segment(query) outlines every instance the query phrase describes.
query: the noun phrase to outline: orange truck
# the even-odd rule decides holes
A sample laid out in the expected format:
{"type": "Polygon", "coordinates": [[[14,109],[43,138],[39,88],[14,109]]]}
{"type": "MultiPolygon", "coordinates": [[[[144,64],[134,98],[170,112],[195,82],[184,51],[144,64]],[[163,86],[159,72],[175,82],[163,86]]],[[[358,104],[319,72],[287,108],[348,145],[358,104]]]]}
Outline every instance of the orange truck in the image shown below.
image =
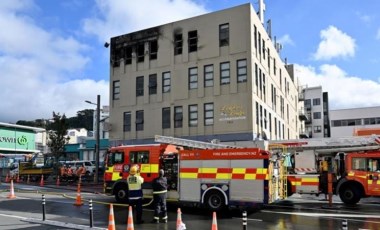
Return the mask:
{"type": "Polygon", "coordinates": [[[199,146],[190,150],[183,150],[168,144],[153,144],[149,145],[134,145],[111,147],[107,153],[105,159],[105,171],[104,178],[106,194],[114,195],[118,202],[128,202],[128,186],[126,180],[131,166],[137,164],[140,168],[140,174],[144,179],[143,189],[144,197],[152,197],[152,189],[151,182],[158,174],[159,169],[164,169],[168,182],[168,199],[193,205],[202,206],[215,211],[226,207],[257,206],[270,203],[285,198],[282,170],[280,170],[282,161],[276,158],[272,159],[268,151],[257,148],[227,148],[223,147],[212,149],[203,149],[199,146]]]}

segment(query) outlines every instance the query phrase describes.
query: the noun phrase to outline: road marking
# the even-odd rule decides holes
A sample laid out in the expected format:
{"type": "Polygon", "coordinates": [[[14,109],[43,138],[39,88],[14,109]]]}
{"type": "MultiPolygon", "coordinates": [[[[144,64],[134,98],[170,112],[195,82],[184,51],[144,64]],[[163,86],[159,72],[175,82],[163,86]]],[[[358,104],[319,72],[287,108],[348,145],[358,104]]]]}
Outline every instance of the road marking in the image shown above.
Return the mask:
{"type": "Polygon", "coordinates": [[[375,218],[380,219],[380,215],[376,215],[360,214],[343,214],[325,213],[315,213],[297,212],[281,212],[265,210],[260,211],[262,212],[271,213],[283,214],[292,215],[306,216],[313,217],[331,217],[350,218],[375,218]]]}
{"type": "MultiPolygon", "coordinates": [[[[250,221],[262,222],[264,220],[260,219],[256,219],[248,218],[246,219],[250,221]]],[[[242,218],[236,217],[231,217],[234,219],[240,219],[242,218]]]]}
{"type": "Polygon", "coordinates": [[[27,219],[27,218],[19,216],[13,215],[4,214],[0,213],[0,216],[9,217],[13,218],[24,219],[24,220],[27,219]]]}

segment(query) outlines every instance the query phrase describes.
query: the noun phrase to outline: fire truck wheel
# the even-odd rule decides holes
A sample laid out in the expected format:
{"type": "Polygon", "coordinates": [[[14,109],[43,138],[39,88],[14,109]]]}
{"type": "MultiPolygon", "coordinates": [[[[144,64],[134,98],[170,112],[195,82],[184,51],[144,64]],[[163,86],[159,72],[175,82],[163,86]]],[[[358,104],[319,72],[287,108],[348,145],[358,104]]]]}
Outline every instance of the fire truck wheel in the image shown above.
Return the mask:
{"type": "Polygon", "coordinates": [[[115,188],[115,200],[116,198],[117,202],[122,203],[128,203],[128,190],[127,186],[121,185],[120,185],[115,188]]]}
{"type": "Polygon", "coordinates": [[[225,199],[222,193],[218,191],[212,191],[208,192],[205,199],[205,203],[208,209],[212,211],[218,211],[224,208],[225,206],[225,199]]]}
{"type": "Polygon", "coordinates": [[[345,186],[341,188],[339,192],[339,195],[341,199],[345,204],[349,204],[351,205],[355,204],[359,202],[361,197],[360,198],[360,194],[358,190],[358,189],[352,186],[345,186]]]}

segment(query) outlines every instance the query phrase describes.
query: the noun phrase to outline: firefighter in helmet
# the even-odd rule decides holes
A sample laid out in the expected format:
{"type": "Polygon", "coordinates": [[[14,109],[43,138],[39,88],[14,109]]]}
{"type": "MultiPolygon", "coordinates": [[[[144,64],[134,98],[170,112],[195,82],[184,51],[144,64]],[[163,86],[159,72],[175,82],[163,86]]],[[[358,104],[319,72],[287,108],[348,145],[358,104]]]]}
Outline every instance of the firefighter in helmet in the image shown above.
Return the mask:
{"type": "Polygon", "coordinates": [[[142,198],[143,196],[142,187],[141,187],[144,181],[144,178],[140,176],[139,172],[139,168],[138,165],[133,165],[130,169],[128,178],[127,179],[129,195],[129,205],[135,206],[136,214],[136,224],[141,224],[145,221],[142,220],[142,198]]]}

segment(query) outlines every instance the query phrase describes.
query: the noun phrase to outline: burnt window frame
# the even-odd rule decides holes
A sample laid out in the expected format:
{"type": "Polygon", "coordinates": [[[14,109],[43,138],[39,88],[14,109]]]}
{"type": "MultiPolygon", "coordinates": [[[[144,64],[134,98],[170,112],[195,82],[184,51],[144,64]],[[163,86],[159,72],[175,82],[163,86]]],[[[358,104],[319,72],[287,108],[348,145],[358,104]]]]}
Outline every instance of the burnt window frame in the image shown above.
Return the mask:
{"type": "Polygon", "coordinates": [[[181,33],[176,33],[178,34],[174,34],[174,55],[178,55],[182,54],[183,48],[183,34],[181,33]]]}
{"type": "Polygon", "coordinates": [[[229,37],[230,39],[229,32],[229,23],[224,23],[226,24],[220,24],[219,27],[219,47],[228,46],[229,46],[229,37]]]}
{"type": "Polygon", "coordinates": [[[136,49],[137,62],[140,63],[140,62],[144,62],[145,56],[145,43],[138,43],[136,49]]]}
{"type": "Polygon", "coordinates": [[[124,56],[124,65],[132,64],[132,59],[133,47],[131,46],[127,46],[125,47],[124,56]]]}
{"type": "Polygon", "coordinates": [[[149,41],[149,56],[150,60],[156,60],[158,55],[158,41],[156,40],[151,40],[153,41],[149,41]]]}
{"type": "Polygon", "coordinates": [[[194,52],[196,52],[198,47],[198,35],[197,30],[193,30],[188,32],[188,51],[189,53],[194,52]]]}

